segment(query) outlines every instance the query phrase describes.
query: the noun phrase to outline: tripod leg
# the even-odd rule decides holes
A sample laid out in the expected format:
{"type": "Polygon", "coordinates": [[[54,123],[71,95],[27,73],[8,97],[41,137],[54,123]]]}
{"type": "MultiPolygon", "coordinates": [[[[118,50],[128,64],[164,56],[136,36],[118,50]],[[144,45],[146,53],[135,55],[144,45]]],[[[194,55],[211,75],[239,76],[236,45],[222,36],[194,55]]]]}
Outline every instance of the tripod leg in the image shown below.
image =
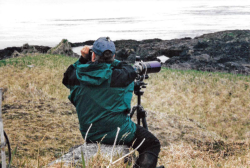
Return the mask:
{"type": "Polygon", "coordinates": [[[147,122],[146,119],[147,113],[143,108],[142,106],[138,106],[137,111],[137,119],[138,125],[140,125],[140,121],[142,120],[142,124],[144,128],[148,130],[147,122]]]}
{"type": "Polygon", "coordinates": [[[142,120],[143,127],[148,130],[147,122],[145,117],[143,117],[142,120]]]}
{"type": "Polygon", "coordinates": [[[141,118],[137,117],[137,124],[140,125],[140,119],[141,118]]]}
{"type": "Polygon", "coordinates": [[[134,114],[135,110],[136,112],[137,106],[135,106],[132,108],[132,112],[130,114],[130,118],[132,118],[134,114]]]}

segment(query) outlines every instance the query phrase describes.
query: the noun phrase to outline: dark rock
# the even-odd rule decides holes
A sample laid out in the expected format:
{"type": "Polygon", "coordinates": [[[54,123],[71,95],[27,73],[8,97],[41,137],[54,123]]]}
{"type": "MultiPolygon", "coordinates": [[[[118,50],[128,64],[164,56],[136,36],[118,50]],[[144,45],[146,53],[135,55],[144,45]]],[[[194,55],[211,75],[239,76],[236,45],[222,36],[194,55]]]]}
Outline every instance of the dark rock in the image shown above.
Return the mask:
{"type": "Polygon", "coordinates": [[[148,43],[162,42],[163,40],[155,38],[156,39],[150,39],[142,40],[142,42],[143,44],[148,43]]]}
{"type": "Polygon", "coordinates": [[[52,48],[47,46],[42,46],[34,45],[35,49],[39,52],[37,53],[43,53],[43,54],[47,53],[48,50],[52,48]]]}
{"type": "Polygon", "coordinates": [[[22,50],[29,49],[30,47],[28,43],[27,43],[22,46],[22,50]]]}
{"type": "Polygon", "coordinates": [[[21,56],[22,56],[24,55],[15,50],[12,54],[11,57],[13,58],[21,56]]]}
{"type": "Polygon", "coordinates": [[[25,44],[21,47],[9,47],[2,50],[0,50],[0,60],[10,58],[12,58],[14,54],[15,55],[17,56],[17,53],[13,54],[15,51],[21,54],[22,56],[22,54],[33,53],[47,53],[47,51],[52,47],[43,46],[31,45],[33,46],[26,44],[25,44]]]}
{"type": "Polygon", "coordinates": [[[199,40],[198,42],[194,47],[194,49],[199,50],[197,49],[202,49],[202,50],[209,46],[208,43],[209,42],[204,41],[200,42],[199,40]]]}
{"type": "Polygon", "coordinates": [[[246,72],[246,68],[243,66],[242,65],[242,64],[234,62],[227,62],[223,65],[225,65],[225,69],[226,69],[230,72],[235,72],[239,71],[241,73],[245,73],[246,72]]]}
{"type": "Polygon", "coordinates": [[[90,41],[81,42],[77,42],[73,43],[69,42],[69,43],[71,46],[72,47],[76,47],[88,45],[93,45],[94,41],[92,40],[88,40],[90,41]]]}
{"type": "Polygon", "coordinates": [[[118,41],[114,41],[116,48],[117,51],[123,48],[127,48],[132,49],[135,51],[141,43],[140,41],[132,40],[116,40],[118,41]]]}
{"type": "Polygon", "coordinates": [[[189,37],[185,37],[183,38],[179,39],[181,40],[191,40],[193,38],[189,37]]]}
{"type": "Polygon", "coordinates": [[[117,51],[115,55],[116,55],[116,59],[124,61],[124,60],[128,60],[126,59],[130,56],[131,52],[133,55],[135,53],[133,49],[127,49],[123,48],[123,49],[117,51]]]}
{"type": "Polygon", "coordinates": [[[11,56],[14,51],[21,52],[21,47],[9,47],[7,48],[6,48],[2,50],[0,50],[0,60],[8,58],[11,58],[11,56]]]}
{"type": "MultiPolygon", "coordinates": [[[[188,37],[170,40],[152,39],[139,41],[133,40],[122,40],[114,41],[117,51],[116,58],[127,62],[134,63],[136,56],[141,56],[142,61],[150,61],[157,60],[157,56],[161,56],[163,55],[171,58],[165,62],[164,66],[177,69],[190,69],[206,71],[217,71],[241,73],[246,74],[250,74],[250,30],[227,30],[229,31],[224,31],[202,35],[193,39],[188,37]]],[[[55,54],[62,54],[75,57],[79,56],[71,51],[71,46],[75,47],[87,45],[94,45],[92,40],[84,42],[71,43],[62,39],[61,43],[52,49],[50,49],[48,53],[55,54]]],[[[21,48],[7,48],[3,50],[0,50],[0,59],[8,58],[15,50],[20,53],[25,52],[29,47],[28,51],[37,50],[37,52],[44,52],[47,48],[40,48],[36,46],[32,47],[26,45],[21,48]]]]}
{"type": "Polygon", "coordinates": [[[22,47],[22,54],[33,53],[37,53],[38,52],[34,46],[28,46],[30,45],[26,43],[26,45],[25,43],[22,47]]]}
{"type": "Polygon", "coordinates": [[[189,57],[197,61],[210,62],[211,58],[208,54],[202,54],[198,56],[193,56],[189,57]]]}
{"type": "Polygon", "coordinates": [[[181,41],[177,44],[173,42],[168,48],[175,48],[182,49],[177,46],[186,46],[182,50],[178,57],[173,57],[168,60],[164,65],[171,68],[178,67],[175,69],[185,69],[183,63],[186,62],[187,69],[191,68],[196,70],[209,71],[220,71],[224,72],[248,74],[250,73],[248,66],[250,62],[250,30],[231,30],[229,31],[225,31],[208,34],[189,40],[189,45],[181,41]],[[176,66],[176,64],[181,64],[181,66],[176,66]]]}
{"type": "MultiPolygon", "coordinates": [[[[164,66],[177,69],[191,69],[207,71],[217,71],[230,72],[234,71],[237,73],[244,73],[248,74],[249,72],[250,58],[250,30],[234,30],[232,31],[225,31],[202,35],[193,39],[187,37],[187,38],[168,40],[153,39],[140,41],[132,40],[119,40],[114,42],[116,46],[117,51],[116,56],[117,59],[122,60],[133,63],[136,56],[141,56],[142,61],[148,61],[157,60],[157,56],[164,55],[170,58],[164,65],[164,66]],[[231,65],[227,62],[232,62],[236,65],[231,65]],[[128,51],[134,51],[129,53],[128,51]]],[[[72,45],[76,46],[80,44],[83,45],[92,45],[94,41],[89,41],[81,43],[72,43],[72,45]]]]}
{"type": "Polygon", "coordinates": [[[63,39],[56,47],[52,48],[46,52],[49,54],[56,54],[69,56],[74,57],[79,57],[79,55],[73,52],[71,46],[71,45],[68,41],[67,39],[63,39]]]}

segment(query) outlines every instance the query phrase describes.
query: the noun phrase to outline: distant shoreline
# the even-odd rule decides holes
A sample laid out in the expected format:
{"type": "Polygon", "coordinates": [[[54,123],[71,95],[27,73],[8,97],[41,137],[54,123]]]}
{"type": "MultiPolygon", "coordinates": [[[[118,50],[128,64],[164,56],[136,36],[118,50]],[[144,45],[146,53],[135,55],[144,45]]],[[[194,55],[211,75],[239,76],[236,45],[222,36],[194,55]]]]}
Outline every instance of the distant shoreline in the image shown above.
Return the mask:
{"type": "MultiPolygon", "coordinates": [[[[227,31],[223,31],[206,34],[194,38],[188,37],[170,40],[152,39],[143,40],[139,41],[135,40],[120,40],[114,41],[116,48],[116,58],[120,60],[132,63],[135,61],[135,56],[141,56],[142,61],[153,61],[157,60],[159,56],[165,56],[171,58],[164,63],[164,66],[174,69],[181,69],[186,70],[190,69],[204,71],[211,71],[230,72],[250,75],[250,46],[250,30],[229,30],[227,31]]],[[[17,56],[20,54],[26,54],[29,48],[28,53],[46,53],[52,47],[44,46],[36,46],[28,45],[28,48],[24,46],[22,47],[10,47],[0,51],[0,60],[17,56]],[[19,52],[12,56],[10,55],[15,51],[19,52]]],[[[67,52],[64,48],[59,49],[62,50],[56,54],[71,53],[66,55],[73,57],[81,55],[72,51],[72,47],[77,47],[87,45],[92,45],[94,41],[92,40],[83,42],[71,43],[66,39],[61,41],[61,43],[67,40],[67,52]],[[70,46],[72,46],[70,50],[70,46]]]]}
{"type": "MultiPolygon", "coordinates": [[[[193,37],[184,36],[180,38],[165,39],[157,38],[152,38],[139,40],[133,39],[127,39],[113,40],[114,42],[127,41],[141,42],[148,41],[155,41],[153,40],[160,41],[168,41],[182,39],[195,39],[201,37],[205,35],[217,33],[220,32],[233,31],[235,30],[223,30],[221,31],[217,31],[210,33],[205,33],[201,35],[193,37]]],[[[70,42],[72,48],[73,47],[77,47],[81,46],[88,45],[92,44],[95,40],[85,40],[87,41],[79,42],[70,42]]],[[[46,47],[52,48],[56,46],[60,41],[57,41],[59,42],[54,44],[48,45],[31,44],[28,42],[29,45],[33,46],[46,47]]],[[[15,45],[13,46],[9,46],[4,48],[0,48],[0,53],[3,50],[7,49],[16,48],[20,48],[25,44],[27,44],[27,43],[24,43],[23,45],[19,46],[15,45]]],[[[250,29],[236,29],[237,31],[241,31],[250,30],[250,29]]]]}
{"type": "MultiPolygon", "coordinates": [[[[15,45],[2,48],[0,48],[0,51],[10,48],[21,48],[24,44],[28,44],[32,46],[48,47],[51,48],[55,47],[60,41],[57,41],[59,42],[52,45],[46,45],[32,44],[28,42],[29,43],[25,43],[22,45],[15,45]]],[[[77,47],[85,45],[88,45],[95,41],[96,40],[85,40],[87,41],[79,42],[71,42],[69,43],[73,46],[71,47],[77,47]]],[[[114,42],[119,41],[138,41],[136,42],[144,41],[153,40],[158,39],[156,40],[167,41],[159,38],[152,38],[150,39],[137,40],[133,39],[127,39],[113,40],[114,42]]],[[[172,39],[167,39],[170,40],[174,40],[172,39]]],[[[189,38],[191,38],[190,36],[189,38]]],[[[176,39],[178,39],[177,37],[176,39]]]]}

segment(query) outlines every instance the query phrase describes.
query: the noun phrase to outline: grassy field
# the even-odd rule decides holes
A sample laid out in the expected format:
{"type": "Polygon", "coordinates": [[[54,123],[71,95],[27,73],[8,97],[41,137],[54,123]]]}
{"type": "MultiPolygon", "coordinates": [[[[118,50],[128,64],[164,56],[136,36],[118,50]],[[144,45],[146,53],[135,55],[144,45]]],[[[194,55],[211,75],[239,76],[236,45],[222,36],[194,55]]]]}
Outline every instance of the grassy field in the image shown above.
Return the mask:
{"type": "MultiPolygon", "coordinates": [[[[163,145],[160,155],[159,164],[168,167],[250,167],[250,152],[249,148],[250,130],[250,77],[241,75],[192,71],[183,71],[167,69],[163,68],[160,73],[150,75],[150,77],[147,81],[148,85],[142,98],[142,104],[145,109],[149,111],[148,121],[152,132],[157,135],[163,145]],[[204,141],[193,140],[194,138],[199,139],[195,129],[199,129],[203,131],[199,135],[204,141]],[[207,133],[215,135],[212,137],[218,137],[219,141],[214,138],[208,141],[207,133]],[[173,127],[170,123],[174,123],[173,127]],[[171,130],[171,134],[167,131],[171,130]],[[173,131],[181,131],[176,133],[173,131]]],[[[65,71],[70,64],[74,63],[77,59],[59,55],[30,55],[28,56],[4,60],[0,60],[0,87],[4,89],[3,112],[4,128],[10,139],[12,148],[17,147],[17,151],[12,164],[17,167],[42,167],[60,156],[72,147],[83,143],[83,140],[78,129],[78,121],[75,109],[67,99],[69,92],[67,88],[63,86],[61,82],[65,71]]],[[[107,166],[106,161],[91,162],[93,166],[107,166]]],[[[126,167],[120,163],[113,167],[126,167]]],[[[136,105],[136,97],[134,96],[132,104],[136,105]]]]}

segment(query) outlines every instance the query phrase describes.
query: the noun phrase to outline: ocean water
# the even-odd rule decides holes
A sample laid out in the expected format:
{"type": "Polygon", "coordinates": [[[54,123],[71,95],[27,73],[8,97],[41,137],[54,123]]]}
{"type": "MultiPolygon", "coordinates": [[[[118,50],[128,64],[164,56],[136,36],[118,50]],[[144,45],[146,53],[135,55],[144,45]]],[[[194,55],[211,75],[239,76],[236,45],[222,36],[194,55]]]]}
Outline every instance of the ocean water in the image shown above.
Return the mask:
{"type": "Polygon", "coordinates": [[[207,33],[225,30],[242,29],[250,29],[250,1],[210,0],[126,0],[55,0],[0,0],[0,49],[13,46],[22,46],[25,42],[34,45],[56,46],[63,38],[67,39],[71,42],[81,42],[89,40],[95,40],[99,37],[104,36],[109,36],[112,40],[129,39],[139,40],[156,38],[165,39],[163,40],[186,37],[195,37],[207,33]]]}

